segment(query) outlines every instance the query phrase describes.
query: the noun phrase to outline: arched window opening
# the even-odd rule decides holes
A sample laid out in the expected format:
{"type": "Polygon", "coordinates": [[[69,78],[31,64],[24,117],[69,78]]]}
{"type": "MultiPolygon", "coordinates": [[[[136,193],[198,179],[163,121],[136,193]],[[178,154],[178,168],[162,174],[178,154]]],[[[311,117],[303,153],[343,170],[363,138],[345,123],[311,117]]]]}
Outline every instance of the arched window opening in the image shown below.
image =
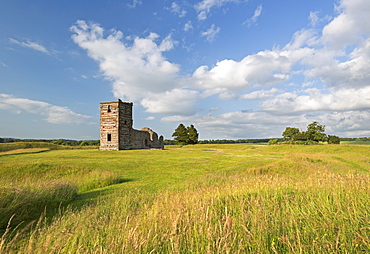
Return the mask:
{"type": "Polygon", "coordinates": [[[111,106],[109,104],[108,107],[107,111],[108,113],[111,112],[111,106]]]}

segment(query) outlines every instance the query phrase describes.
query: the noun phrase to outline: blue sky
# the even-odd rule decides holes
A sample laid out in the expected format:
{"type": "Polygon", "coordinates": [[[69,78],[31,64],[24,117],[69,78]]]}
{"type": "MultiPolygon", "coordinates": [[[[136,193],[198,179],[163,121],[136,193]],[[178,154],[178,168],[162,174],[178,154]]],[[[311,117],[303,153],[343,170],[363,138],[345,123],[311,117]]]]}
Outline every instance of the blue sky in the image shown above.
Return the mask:
{"type": "Polygon", "coordinates": [[[370,4],[369,0],[308,1],[298,0],[274,1],[252,0],[111,0],[107,1],[85,0],[67,1],[33,0],[2,0],[0,7],[0,137],[39,138],[99,139],[99,103],[119,99],[134,102],[134,128],[139,129],[146,125],[169,140],[177,124],[194,125],[200,133],[200,139],[278,138],[287,126],[303,129],[314,120],[326,125],[326,133],[347,137],[370,136],[370,22],[368,18],[370,4]]]}

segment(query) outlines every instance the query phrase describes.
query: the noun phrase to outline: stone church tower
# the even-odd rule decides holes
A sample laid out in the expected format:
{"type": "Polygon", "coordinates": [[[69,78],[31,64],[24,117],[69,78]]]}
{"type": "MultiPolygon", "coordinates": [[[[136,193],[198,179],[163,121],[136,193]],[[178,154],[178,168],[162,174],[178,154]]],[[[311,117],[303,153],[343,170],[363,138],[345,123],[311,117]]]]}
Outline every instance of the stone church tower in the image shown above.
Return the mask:
{"type": "Polygon", "coordinates": [[[163,137],[158,137],[157,133],[153,132],[150,128],[145,127],[140,130],[133,129],[132,109],[133,103],[122,102],[119,98],[117,101],[100,103],[100,150],[114,150],[137,149],[146,149],[150,148],[163,149],[163,137]]]}

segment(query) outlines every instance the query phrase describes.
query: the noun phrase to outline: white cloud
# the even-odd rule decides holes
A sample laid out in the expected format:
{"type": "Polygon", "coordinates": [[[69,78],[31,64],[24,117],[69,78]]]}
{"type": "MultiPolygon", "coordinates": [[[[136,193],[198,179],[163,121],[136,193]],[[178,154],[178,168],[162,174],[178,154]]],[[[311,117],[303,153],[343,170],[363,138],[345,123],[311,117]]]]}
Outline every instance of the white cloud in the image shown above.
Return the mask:
{"type": "Polygon", "coordinates": [[[138,5],[142,5],[142,1],[140,0],[133,0],[132,3],[133,4],[128,4],[126,5],[130,8],[136,8],[138,5]]]}
{"type": "Polygon", "coordinates": [[[132,45],[128,46],[122,41],[123,35],[120,31],[110,30],[105,38],[104,33],[104,29],[97,24],[83,21],[78,21],[71,29],[74,33],[72,36],[73,40],[82,48],[87,50],[89,56],[99,63],[100,70],[106,78],[112,81],[113,85],[113,93],[115,96],[135,101],[144,98],[150,93],[159,93],[167,91],[176,86],[175,79],[179,70],[179,66],[166,60],[162,53],[171,50],[174,46],[175,42],[169,36],[165,38],[158,44],[156,42],[160,36],[152,32],[147,38],[141,38],[137,37],[133,39],[132,45]]]}
{"type": "Polygon", "coordinates": [[[182,29],[186,32],[187,32],[193,29],[192,23],[193,22],[189,21],[184,25],[184,29],[182,29]]]}
{"type": "Polygon", "coordinates": [[[370,1],[366,0],[342,0],[338,9],[340,10],[340,14],[331,21],[328,25],[324,27],[323,32],[323,40],[328,43],[336,47],[341,47],[355,43],[359,41],[363,35],[370,35],[370,22],[368,22],[369,18],[370,1]]]}
{"type": "Polygon", "coordinates": [[[239,98],[243,100],[254,100],[270,98],[274,96],[281,91],[275,88],[273,88],[269,90],[260,90],[256,91],[246,94],[240,96],[239,98]]]}
{"type": "Polygon", "coordinates": [[[331,134],[339,135],[343,137],[351,137],[366,136],[370,136],[370,131],[368,127],[370,124],[370,111],[347,111],[345,112],[337,112],[327,113],[320,116],[319,121],[326,124],[327,128],[326,129],[326,133],[330,135],[331,134]]]}
{"type": "Polygon", "coordinates": [[[215,26],[213,23],[210,28],[208,30],[201,32],[201,36],[205,36],[208,42],[209,40],[209,42],[213,41],[216,36],[220,31],[220,28],[219,27],[215,27],[215,26]]]}
{"type": "Polygon", "coordinates": [[[265,111],[278,114],[294,114],[300,112],[334,111],[353,111],[370,110],[370,86],[359,89],[342,89],[334,91],[330,93],[322,93],[317,88],[313,88],[303,91],[304,94],[290,93],[284,93],[277,96],[273,99],[267,100],[261,103],[261,105],[265,111]]]}
{"type": "Polygon", "coordinates": [[[239,0],[202,0],[201,2],[197,3],[194,7],[198,14],[197,16],[198,20],[203,20],[207,19],[208,16],[212,9],[216,7],[220,7],[227,3],[237,3],[241,1],[239,0]]]}
{"type": "Polygon", "coordinates": [[[43,46],[42,45],[32,41],[28,40],[25,42],[21,42],[12,38],[9,38],[9,41],[14,44],[20,45],[20,46],[32,49],[46,54],[50,54],[49,50],[48,50],[43,46]]]}
{"type": "Polygon", "coordinates": [[[318,43],[317,33],[315,30],[311,29],[303,29],[294,33],[291,40],[284,48],[286,50],[294,50],[299,49],[305,47],[310,47],[318,45],[319,41],[318,43]]]}
{"type": "Polygon", "coordinates": [[[174,89],[165,93],[157,94],[153,94],[145,98],[141,101],[141,105],[145,107],[147,112],[152,113],[162,113],[172,115],[181,115],[186,116],[195,114],[197,110],[196,106],[197,100],[201,97],[197,91],[185,89],[174,89]]]}
{"type": "Polygon", "coordinates": [[[231,60],[224,60],[217,63],[216,66],[209,70],[208,66],[200,66],[193,74],[193,78],[195,83],[195,87],[203,89],[219,91],[219,89],[227,89],[231,91],[242,91],[250,88],[253,86],[271,86],[285,82],[290,78],[289,72],[290,72],[294,64],[298,63],[303,58],[312,53],[312,50],[306,48],[287,51],[281,50],[267,51],[262,51],[254,55],[250,55],[238,62],[231,60]]]}
{"type": "Polygon", "coordinates": [[[66,107],[56,106],[45,102],[32,100],[23,98],[17,98],[11,95],[4,94],[0,94],[0,109],[10,110],[11,111],[18,114],[24,111],[34,114],[44,116],[46,117],[45,120],[50,123],[58,124],[71,123],[81,123],[88,122],[86,121],[92,117],[76,113],[66,107]]]}
{"type": "Polygon", "coordinates": [[[169,8],[171,12],[177,15],[181,18],[185,17],[187,13],[187,11],[181,8],[181,6],[175,2],[174,1],[171,5],[171,7],[169,8]]]}
{"type": "Polygon", "coordinates": [[[143,120],[146,120],[151,121],[157,119],[153,116],[148,116],[150,117],[147,117],[143,120]]]}
{"type": "Polygon", "coordinates": [[[256,23],[258,19],[261,14],[263,9],[262,5],[260,5],[255,9],[254,14],[251,18],[247,19],[243,24],[243,25],[248,24],[249,27],[256,23]]]}
{"type": "Polygon", "coordinates": [[[306,58],[304,62],[313,67],[305,72],[305,75],[309,78],[320,78],[323,82],[329,86],[340,88],[347,87],[365,87],[370,85],[370,74],[368,70],[370,69],[370,38],[367,38],[367,40],[357,45],[351,53],[347,55],[348,60],[342,61],[337,60],[337,56],[343,56],[343,53],[327,50],[316,50],[316,53],[306,58]]]}
{"type": "Polygon", "coordinates": [[[319,13],[318,11],[313,12],[315,11],[311,11],[309,15],[309,18],[311,26],[313,26],[313,27],[317,25],[319,22],[318,12],[319,13]]]}

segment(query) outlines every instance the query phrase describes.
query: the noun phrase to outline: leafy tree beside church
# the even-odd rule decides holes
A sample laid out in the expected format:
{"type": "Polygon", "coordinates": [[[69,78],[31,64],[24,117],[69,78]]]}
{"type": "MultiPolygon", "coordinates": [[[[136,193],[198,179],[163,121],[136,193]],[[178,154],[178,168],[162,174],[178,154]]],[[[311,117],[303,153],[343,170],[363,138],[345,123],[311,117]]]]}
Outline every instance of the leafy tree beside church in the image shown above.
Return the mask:
{"type": "Polygon", "coordinates": [[[183,144],[181,145],[187,144],[188,136],[188,131],[186,127],[182,124],[180,124],[175,130],[175,131],[172,135],[172,136],[176,142],[176,144],[183,144]]]}
{"type": "Polygon", "coordinates": [[[198,142],[199,134],[196,128],[193,125],[189,125],[191,126],[187,128],[188,132],[188,144],[197,144],[198,142]]]}

